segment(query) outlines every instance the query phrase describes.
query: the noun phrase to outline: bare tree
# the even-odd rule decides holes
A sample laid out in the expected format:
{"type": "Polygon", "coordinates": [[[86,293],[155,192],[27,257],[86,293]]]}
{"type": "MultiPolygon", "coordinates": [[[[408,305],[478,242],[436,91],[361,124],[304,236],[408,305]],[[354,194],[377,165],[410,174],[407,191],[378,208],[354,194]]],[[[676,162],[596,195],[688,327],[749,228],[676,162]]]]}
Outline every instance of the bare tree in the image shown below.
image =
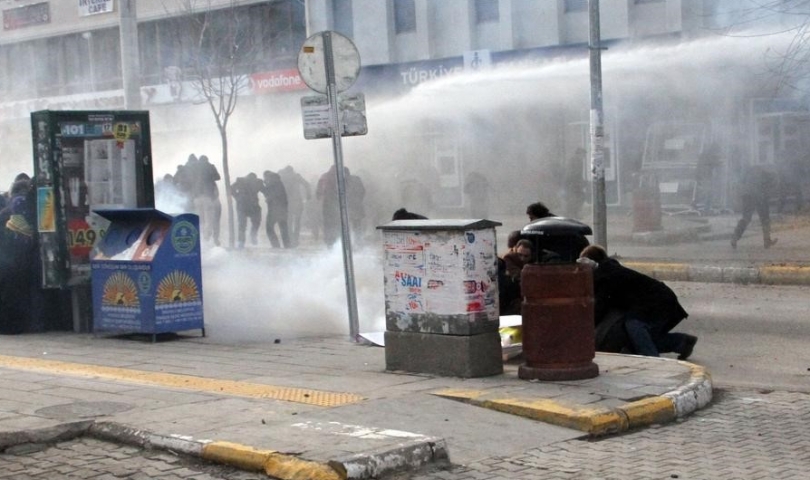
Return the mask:
{"type": "Polygon", "coordinates": [[[772,74],[776,92],[788,90],[810,93],[810,16],[810,0],[726,0],[715,4],[714,10],[706,14],[717,20],[712,27],[724,35],[738,37],[765,36],[784,36],[788,40],[783,46],[771,48],[766,54],[766,63],[769,73],[772,74]]]}
{"type": "Polygon", "coordinates": [[[249,84],[247,76],[240,72],[240,67],[249,61],[254,49],[253,40],[246,26],[246,19],[239,13],[236,0],[231,0],[227,6],[214,9],[211,0],[175,0],[179,15],[176,19],[177,25],[175,29],[176,41],[183,53],[183,69],[201,101],[207,103],[214,117],[220,136],[222,152],[222,165],[228,214],[228,245],[233,248],[235,239],[234,211],[229,166],[228,123],[237,106],[239,95],[249,84]]]}

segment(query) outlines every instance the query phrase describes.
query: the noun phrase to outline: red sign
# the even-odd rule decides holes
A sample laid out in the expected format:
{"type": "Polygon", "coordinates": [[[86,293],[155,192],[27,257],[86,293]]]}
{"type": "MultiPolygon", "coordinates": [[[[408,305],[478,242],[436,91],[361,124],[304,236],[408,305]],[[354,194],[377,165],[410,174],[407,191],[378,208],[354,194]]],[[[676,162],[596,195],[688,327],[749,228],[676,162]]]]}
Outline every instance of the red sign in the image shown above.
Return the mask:
{"type": "Polygon", "coordinates": [[[69,219],[67,224],[68,234],[68,247],[71,256],[86,259],[88,258],[97,238],[97,232],[89,226],[85,220],[80,218],[69,219]]]}
{"type": "Polygon", "coordinates": [[[32,4],[10,9],[3,10],[3,22],[4,30],[12,30],[33,25],[45,24],[50,22],[49,5],[47,2],[32,4]]]}
{"type": "Polygon", "coordinates": [[[270,72],[262,72],[251,74],[250,79],[251,90],[253,94],[262,94],[293,91],[307,89],[306,85],[302,80],[297,69],[289,69],[270,72]]]}

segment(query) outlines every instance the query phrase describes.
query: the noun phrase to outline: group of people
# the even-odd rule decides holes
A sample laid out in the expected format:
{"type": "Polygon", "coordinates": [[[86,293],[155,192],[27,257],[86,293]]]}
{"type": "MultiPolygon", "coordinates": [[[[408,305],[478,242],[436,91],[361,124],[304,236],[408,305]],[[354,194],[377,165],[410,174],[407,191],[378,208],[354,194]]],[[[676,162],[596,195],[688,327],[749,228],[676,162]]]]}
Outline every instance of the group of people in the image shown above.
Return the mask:
{"type": "MultiPolygon", "coordinates": [[[[341,221],[336,167],[332,165],[329,170],[320,176],[316,189],[316,197],[321,206],[323,242],[330,247],[335,244],[340,236],[341,228],[341,221]]],[[[343,175],[345,190],[346,206],[351,234],[357,240],[361,239],[365,230],[365,205],[366,190],[362,180],[359,176],[352,174],[348,167],[343,167],[343,175]]]]}
{"type": "MultiPolygon", "coordinates": [[[[263,220],[267,237],[273,248],[293,248],[299,245],[302,231],[305,225],[309,227],[315,240],[321,239],[330,248],[340,237],[340,217],[336,170],[334,165],[318,178],[314,193],[309,182],[291,166],[287,166],[277,172],[265,170],[260,179],[254,171],[237,178],[231,185],[230,192],[236,202],[237,230],[237,248],[243,249],[248,241],[253,245],[258,244],[258,232],[263,220]],[[260,195],[265,199],[265,214],[263,218],[260,195]]],[[[168,174],[156,186],[156,191],[168,185],[177,190],[187,202],[184,208],[199,215],[205,239],[213,239],[218,246],[220,239],[221,204],[216,182],[221,179],[218,172],[205,156],[198,158],[192,154],[186,164],[179,166],[174,176],[168,174]]],[[[351,173],[348,167],[344,167],[345,193],[351,234],[356,239],[361,239],[365,232],[365,187],[360,177],[351,173]]]]}
{"type": "MultiPolygon", "coordinates": [[[[621,265],[617,260],[608,256],[604,248],[598,245],[591,245],[583,234],[558,247],[578,252],[578,262],[594,268],[594,326],[596,330],[596,349],[601,351],[630,353],[648,356],[658,356],[662,353],[676,352],[681,360],[690,358],[698,338],[690,334],[671,332],[687,315],[674,292],[663,282],[621,265]]],[[[520,315],[522,307],[521,276],[524,266],[533,262],[552,262],[571,257],[569,251],[556,251],[558,246],[553,243],[543,245],[544,252],[535,252],[535,243],[528,238],[523,238],[521,231],[512,231],[507,238],[507,252],[498,258],[498,275],[500,315],[520,315]]],[[[545,204],[537,202],[529,205],[526,210],[529,223],[555,216],[545,204]]],[[[426,220],[425,216],[400,208],[393,213],[392,220],[426,220]]]]}
{"type": "MultiPolygon", "coordinates": [[[[584,234],[563,243],[545,242],[542,251],[535,251],[537,245],[529,238],[524,238],[522,231],[511,231],[507,238],[507,251],[498,258],[498,275],[500,315],[520,315],[522,308],[521,275],[524,267],[530,263],[546,263],[570,260],[573,252],[577,262],[593,268],[594,290],[594,325],[596,333],[596,349],[601,351],[629,353],[648,356],[658,356],[662,353],[675,352],[682,361],[689,358],[698,340],[695,336],[671,331],[688,315],[679,302],[675,293],[663,282],[621,265],[616,259],[610,258],[603,247],[590,244],[584,234]]],[[[556,216],[543,202],[535,202],[526,207],[526,214],[530,223],[556,216]]],[[[400,208],[393,213],[392,220],[414,220],[427,219],[423,215],[400,208]]]]}
{"type": "Polygon", "coordinates": [[[259,193],[264,197],[266,206],[265,223],[265,232],[273,248],[291,248],[297,246],[299,242],[302,217],[305,203],[311,196],[309,183],[291,166],[287,166],[277,173],[269,170],[264,171],[261,179],[253,172],[243,177],[239,177],[231,186],[231,194],[236,202],[237,224],[237,248],[245,248],[248,223],[250,223],[250,241],[253,246],[258,244],[258,233],[262,219],[259,193]]]}
{"type": "Polygon", "coordinates": [[[174,175],[166,174],[162,183],[156,185],[156,190],[173,186],[185,202],[179,208],[199,215],[203,238],[208,241],[212,240],[216,245],[220,245],[220,229],[222,213],[222,209],[217,182],[221,179],[218,169],[211,163],[206,155],[198,156],[192,153],[184,164],[178,165],[174,175]]]}

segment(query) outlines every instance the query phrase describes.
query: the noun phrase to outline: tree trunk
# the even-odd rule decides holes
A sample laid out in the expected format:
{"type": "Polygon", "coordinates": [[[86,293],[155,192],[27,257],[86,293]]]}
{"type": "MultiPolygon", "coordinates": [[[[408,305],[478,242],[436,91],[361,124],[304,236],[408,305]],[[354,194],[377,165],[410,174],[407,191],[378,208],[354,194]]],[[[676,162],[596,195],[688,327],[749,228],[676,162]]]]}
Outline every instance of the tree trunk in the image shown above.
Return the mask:
{"type": "Polygon", "coordinates": [[[235,230],[233,204],[233,198],[231,194],[231,183],[229,169],[227,128],[224,124],[219,127],[221,137],[222,151],[222,163],[227,207],[228,211],[228,244],[230,249],[233,249],[235,245],[235,230]]]}

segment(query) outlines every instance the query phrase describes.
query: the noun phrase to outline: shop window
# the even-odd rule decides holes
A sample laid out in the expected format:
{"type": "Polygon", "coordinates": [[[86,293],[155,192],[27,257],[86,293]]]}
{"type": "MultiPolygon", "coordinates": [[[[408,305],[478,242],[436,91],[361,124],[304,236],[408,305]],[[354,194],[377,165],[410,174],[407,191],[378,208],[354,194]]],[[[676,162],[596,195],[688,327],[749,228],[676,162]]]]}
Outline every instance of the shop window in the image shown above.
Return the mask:
{"type": "Polygon", "coordinates": [[[499,21],[498,0],[475,0],[475,8],[476,22],[479,24],[489,22],[495,22],[499,21]]]}
{"type": "Polygon", "coordinates": [[[333,0],[335,30],[340,33],[350,38],[353,38],[353,25],[352,21],[353,19],[352,0],[333,0]]]}
{"type": "Polygon", "coordinates": [[[588,10],[588,0],[565,0],[564,5],[564,10],[566,13],[573,12],[580,12],[588,10]]]}
{"type": "Polygon", "coordinates": [[[394,13],[395,33],[399,34],[401,33],[414,32],[416,29],[416,21],[415,0],[394,0],[394,13]]]}

